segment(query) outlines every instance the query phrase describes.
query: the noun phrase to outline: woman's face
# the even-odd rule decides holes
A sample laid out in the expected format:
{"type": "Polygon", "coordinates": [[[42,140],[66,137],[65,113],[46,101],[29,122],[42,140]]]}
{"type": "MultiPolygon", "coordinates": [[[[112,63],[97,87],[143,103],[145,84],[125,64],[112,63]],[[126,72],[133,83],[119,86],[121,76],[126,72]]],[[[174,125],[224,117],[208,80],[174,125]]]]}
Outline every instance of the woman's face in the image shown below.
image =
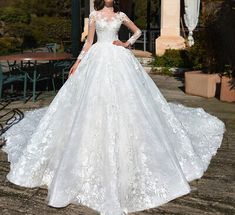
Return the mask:
{"type": "Polygon", "coordinates": [[[104,0],[106,6],[113,6],[113,0],[104,0]]]}

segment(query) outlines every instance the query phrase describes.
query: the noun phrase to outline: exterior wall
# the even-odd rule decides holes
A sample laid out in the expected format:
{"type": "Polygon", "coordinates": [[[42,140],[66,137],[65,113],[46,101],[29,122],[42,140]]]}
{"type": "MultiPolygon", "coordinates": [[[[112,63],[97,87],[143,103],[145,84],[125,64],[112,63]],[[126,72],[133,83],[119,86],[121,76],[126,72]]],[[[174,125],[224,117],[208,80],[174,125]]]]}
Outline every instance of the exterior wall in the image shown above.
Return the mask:
{"type": "Polygon", "coordinates": [[[90,0],[90,12],[94,10],[94,2],[93,4],[94,0],[90,0]]]}

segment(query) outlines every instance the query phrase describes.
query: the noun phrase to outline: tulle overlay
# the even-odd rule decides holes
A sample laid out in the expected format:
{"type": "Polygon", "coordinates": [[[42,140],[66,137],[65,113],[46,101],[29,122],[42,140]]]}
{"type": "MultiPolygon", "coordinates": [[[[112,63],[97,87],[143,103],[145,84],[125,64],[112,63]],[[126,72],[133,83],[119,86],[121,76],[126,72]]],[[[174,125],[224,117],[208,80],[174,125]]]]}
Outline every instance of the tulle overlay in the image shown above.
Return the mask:
{"type": "Polygon", "coordinates": [[[179,196],[185,195],[191,191],[188,182],[201,177],[221,144],[225,127],[223,122],[217,118],[207,113],[201,108],[192,108],[174,103],[168,103],[162,95],[157,87],[130,50],[114,45],[110,42],[96,42],[89,50],[73,75],[64,84],[49,106],[25,112],[25,118],[8,130],[4,135],[7,141],[3,149],[8,155],[11,170],[7,176],[8,180],[15,184],[27,187],[33,187],[46,185],[48,189],[48,204],[55,207],[62,207],[71,203],[87,205],[105,215],[119,215],[125,212],[133,212],[159,206],[179,196]]]}

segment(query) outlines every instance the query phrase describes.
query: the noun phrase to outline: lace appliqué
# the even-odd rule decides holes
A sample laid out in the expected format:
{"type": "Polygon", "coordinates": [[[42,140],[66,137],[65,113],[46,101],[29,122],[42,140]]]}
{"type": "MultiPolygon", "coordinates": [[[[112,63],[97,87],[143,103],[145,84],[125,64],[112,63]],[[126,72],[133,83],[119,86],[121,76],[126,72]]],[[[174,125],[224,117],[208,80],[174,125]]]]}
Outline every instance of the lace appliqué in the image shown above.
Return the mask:
{"type": "Polygon", "coordinates": [[[94,23],[95,23],[96,14],[95,11],[92,11],[89,16],[88,26],[89,25],[90,26],[94,23]]]}
{"type": "Polygon", "coordinates": [[[141,35],[142,33],[140,29],[139,29],[128,39],[127,43],[128,41],[132,46],[134,44],[141,35]]]}
{"type": "MultiPolygon", "coordinates": [[[[91,27],[95,22],[95,11],[91,12],[89,16],[88,27],[91,28],[91,27]]],[[[77,59],[82,60],[85,55],[86,55],[87,51],[84,50],[84,48],[87,44],[87,38],[83,46],[82,50],[78,56],[77,59]]]]}
{"type": "MultiPolygon", "coordinates": [[[[138,28],[134,33],[127,41],[130,45],[133,45],[141,35],[142,33],[142,31],[138,28]]],[[[121,12],[120,15],[121,18],[123,23],[128,23],[126,24],[131,25],[133,23],[125,13],[121,12]]]]}

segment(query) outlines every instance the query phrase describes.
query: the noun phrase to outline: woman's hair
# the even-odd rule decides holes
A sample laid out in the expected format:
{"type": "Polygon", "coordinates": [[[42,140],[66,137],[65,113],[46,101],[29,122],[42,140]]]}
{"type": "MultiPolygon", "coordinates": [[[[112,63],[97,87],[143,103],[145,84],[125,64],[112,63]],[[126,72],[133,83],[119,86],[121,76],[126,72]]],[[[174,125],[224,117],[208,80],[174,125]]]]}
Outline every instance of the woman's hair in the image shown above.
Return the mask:
{"type": "MultiPolygon", "coordinates": [[[[94,8],[95,10],[99,10],[103,9],[105,5],[105,1],[103,0],[94,0],[94,8]]],[[[113,0],[113,5],[114,11],[115,13],[120,11],[120,7],[119,0],[113,0]]]]}

